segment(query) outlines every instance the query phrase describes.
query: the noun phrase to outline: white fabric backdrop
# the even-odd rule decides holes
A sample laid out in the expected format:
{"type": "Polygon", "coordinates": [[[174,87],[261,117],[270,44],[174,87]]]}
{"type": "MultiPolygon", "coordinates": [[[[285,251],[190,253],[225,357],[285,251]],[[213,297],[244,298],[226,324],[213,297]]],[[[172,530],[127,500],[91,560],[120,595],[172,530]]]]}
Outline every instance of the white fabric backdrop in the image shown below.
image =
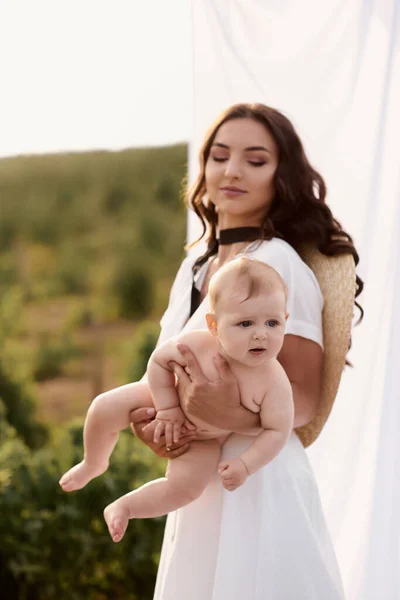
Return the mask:
{"type": "MultiPolygon", "coordinates": [[[[190,176],[192,180],[197,170],[197,150],[207,128],[222,109],[236,102],[260,101],[284,111],[298,129],[312,163],[323,174],[328,186],[328,201],[336,217],[353,237],[361,257],[359,273],[367,283],[361,301],[366,313],[362,325],[353,331],[353,347],[349,357],[355,368],[346,370],[332,415],[321,437],[309,450],[341,568],[348,600],[400,600],[400,394],[396,378],[400,365],[400,317],[394,307],[400,306],[400,152],[400,0],[302,0],[192,0],[194,77],[194,126],[190,154],[190,176]]],[[[190,216],[188,237],[192,240],[198,230],[196,220],[190,216]]]]}

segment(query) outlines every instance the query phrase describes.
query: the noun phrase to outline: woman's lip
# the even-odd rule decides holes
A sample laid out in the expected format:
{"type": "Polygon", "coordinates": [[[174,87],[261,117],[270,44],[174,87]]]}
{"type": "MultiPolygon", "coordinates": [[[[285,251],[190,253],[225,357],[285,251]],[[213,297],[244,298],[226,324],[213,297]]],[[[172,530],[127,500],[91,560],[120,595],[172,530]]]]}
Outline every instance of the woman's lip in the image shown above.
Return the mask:
{"type": "Polygon", "coordinates": [[[221,188],[221,190],[225,195],[230,196],[239,196],[244,194],[248,192],[237,189],[221,188]]]}

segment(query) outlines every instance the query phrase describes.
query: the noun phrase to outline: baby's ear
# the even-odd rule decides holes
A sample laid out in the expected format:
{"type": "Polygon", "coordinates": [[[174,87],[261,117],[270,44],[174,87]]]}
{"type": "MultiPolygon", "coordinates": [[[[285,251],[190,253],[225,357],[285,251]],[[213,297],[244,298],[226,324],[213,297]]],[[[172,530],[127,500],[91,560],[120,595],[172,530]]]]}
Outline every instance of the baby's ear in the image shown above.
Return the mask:
{"type": "Polygon", "coordinates": [[[286,322],[289,316],[289,313],[286,313],[285,316],[285,320],[286,322]]]}
{"type": "Polygon", "coordinates": [[[212,313],[208,313],[207,312],[206,317],[207,326],[210,332],[213,336],[217,336],[217,325],[215,315],[212,313]]]}

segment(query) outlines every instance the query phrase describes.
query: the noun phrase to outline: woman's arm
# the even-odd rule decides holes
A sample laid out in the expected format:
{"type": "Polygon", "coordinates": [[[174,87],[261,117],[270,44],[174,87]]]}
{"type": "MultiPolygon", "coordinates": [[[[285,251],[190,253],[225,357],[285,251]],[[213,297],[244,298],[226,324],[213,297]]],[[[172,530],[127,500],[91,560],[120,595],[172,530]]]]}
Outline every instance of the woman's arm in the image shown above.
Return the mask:
{"type": "Polygon", "coordinates": [[[321,347],[314,341],[291,334],[286,334],[283,346],[279,355],[278,360],[284,368],[292,386],[295,411],[294,427],[299,427],[308,424],[315,416],[320,397],[321,378],[323,358],[323,352],[321,347]]]}

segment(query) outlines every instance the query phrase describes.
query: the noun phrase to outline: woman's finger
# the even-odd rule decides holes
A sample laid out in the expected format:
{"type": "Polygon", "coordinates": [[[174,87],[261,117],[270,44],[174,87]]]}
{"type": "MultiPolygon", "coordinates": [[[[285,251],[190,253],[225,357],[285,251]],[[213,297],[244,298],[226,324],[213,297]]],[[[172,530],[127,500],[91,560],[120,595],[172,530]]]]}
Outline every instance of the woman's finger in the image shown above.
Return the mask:
{"type": "Polygon", "coordinates": [[[141,431],[144,433],[148,433],[152,435],[154,434],[154,431],[156,426],[156,422],[157,421],[153,420],[149,422],[144,426],[142,427],[141,431]]]}
{"type": "Polygon", "coordinates": [[[222,355],[218,353],[218,354],[213,357],[213,362],[216,368],[221,379],[225,381],[230,381],[235,378],[233,374],[229,364],[226,360],[222,355]]]}
{"type": "Polygon", "coordinates": [[[142,407],[134,410],[129,413],[130,422],[136,425],[154,418],[155,414],[155,409],[148,407],[142,407]]]}
{"type": "MultiPolygon", "coordinates": [[[[191,432],[195,432],[197,428],[196,427],[196,426],[191,423],[191,422],[186,419],[184,422],[184,426],[182,427],[186,428],[186,430],[191,432]]],[[[185,432],[185,429],[184,430],[185,432]]]]}
{"type": "Polygon", "coordinates": [[[194,429],[194,431],[186,432],[182,432],[182,429],[181,432],[179,439],[180,442],[185,443],[189,441],[194,441],[192,440],[196,438],[197,433],[194,429]]]}
{"type": "Polygon", "coordinates": [[[168,364],[172,369],[179,380],[180,383],[189,384],[190,384],[190,378],[182,366],[177,363],[171,360],[168,364]]]}
{"type": "Polygon", "coordinates": [[[191,444],[187,443],[183,445],[169,451],[165,451],[165,457],[169,459],[174,459],[179,457],[186,453],[189,449],[191,444]]]}
{"type": "Polygon", "coordinates": [[[203,383],[207,381],[194,355],[191,351],[186,345],[177,343],[177,348],[183,357],[184,360],[190,373],[190,377],[191,381],[198,384],[203,383]]]}
{"type": "Polygon", "coordinates": [[[179,423],[175,423],[173,427],[173,443],[178,443],[180,438],[181,429],[181,425],[179,423]]]}

